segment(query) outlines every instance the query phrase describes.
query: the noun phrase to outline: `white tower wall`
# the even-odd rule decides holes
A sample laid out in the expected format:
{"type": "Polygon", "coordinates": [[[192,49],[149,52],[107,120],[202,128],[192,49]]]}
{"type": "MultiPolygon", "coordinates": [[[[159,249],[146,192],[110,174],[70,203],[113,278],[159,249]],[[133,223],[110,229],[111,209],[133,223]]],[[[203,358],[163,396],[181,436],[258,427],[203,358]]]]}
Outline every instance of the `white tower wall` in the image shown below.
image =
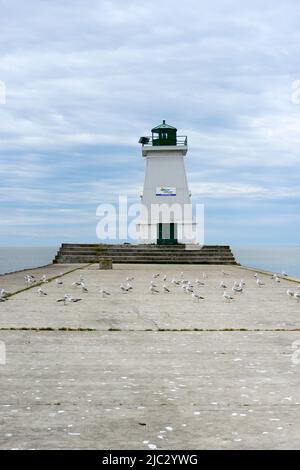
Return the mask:
{"type": "MultiPolygon", "coordinates": [[[[142,154],[146,161],[144,185],[141,200],[143,209],[140,218],[138,229],[140,233],[140,243],[157,243],[158,235],[158,223],[166,224],[175,223],[175,236],[178,243],[191,244],[197,243],[196,236],[196,222],[193,220],[191,199],[186,174],[184,158],[187,152],[187,145],[162,145],[158,146],[150,145],[142,146],[142,154]],[[171,195],[163,195],[165,191],[171,195]]],[[[163,231],[168,226],[164,225],[163,231]]]]}

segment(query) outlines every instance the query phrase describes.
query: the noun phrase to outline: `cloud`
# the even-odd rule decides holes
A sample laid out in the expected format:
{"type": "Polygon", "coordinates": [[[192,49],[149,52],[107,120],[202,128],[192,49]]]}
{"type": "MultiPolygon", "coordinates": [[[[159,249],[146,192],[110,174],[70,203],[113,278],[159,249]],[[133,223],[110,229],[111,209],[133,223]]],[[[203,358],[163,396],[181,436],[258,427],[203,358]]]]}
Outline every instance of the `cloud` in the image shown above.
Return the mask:
{"type": "MultiPolygon", "coordinates": [[[[190,184],[195,200],[206,203],[208,242],[215,243],[217,233],[222,233],[223,241],[230,243],[232,234],[219,216],[229,205],[237,207],[246,204],[252,209],[248,220],[271,219],[270,208],[264,209],[264,204],[293,204],[287,210],[296,212],[299,201],[299,140],[300,106],[292,101],[292,82],[300,79],[297,59],[300,39],[298,28],[300,6],[289,0],[283,3],[278,0],[243,2],[231,0],[216,0],[206,3],[195,1],[154,1],[149,4],[135,0],[89,1],[30,0],[23,4],[14,0],[1,0],[2,20],[0,78],[6,84],[6,105],[0,105],[0,197],[2,224],[6,223],[0,242],[6,244],[20,222],[19,210],[25,211],[23,235],[38,231],[46,244],[60,242],[62,234],[67,233],[74,239],[94,235],[93,217],[99,202],[114,202],[118,194],[129,194],[131,200],[136,202],[142,185],[144,164],[137,141],[140,135],[148,134],[153,126],[165,119],[179,129],[179,133],[188,135],[189,151],[186,161],[190,184]],[[58,212],[56,208],[72,210],[70,217],[58,212]],[[55,231],[42,229],[39,225],[48,223],[55,231]],[[71,234],[66,226],[78,219],[71,234]]],[[[291,217],[285,222],[291,234],[284,233],[282,243],[293,242],[295,222],[291,217]]],[[[272,236],[272,231],[265,226],[262,241],[272,236]]],[[[243,207],[233,215],[243,221],[243,207]]]]}

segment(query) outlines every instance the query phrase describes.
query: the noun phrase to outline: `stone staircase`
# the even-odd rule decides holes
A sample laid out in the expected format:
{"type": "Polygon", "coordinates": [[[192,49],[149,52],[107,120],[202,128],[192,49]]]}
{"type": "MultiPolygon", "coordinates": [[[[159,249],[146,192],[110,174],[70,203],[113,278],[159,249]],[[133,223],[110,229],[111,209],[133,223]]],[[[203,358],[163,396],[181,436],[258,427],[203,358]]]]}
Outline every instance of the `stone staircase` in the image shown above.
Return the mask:
{"type": "Polygon", "coordinates": [[[189,248],[182,244],[174,245],[138,245],[124,244],[120,245],[92,244],[62,244],[53,262],[54,263],[89,263],[98,262],[99,258],[104,257],[112,258],[114,263],[163,264],[237,264],[229,246],[211,245],[205,245],[201,248],[189,248]]]}

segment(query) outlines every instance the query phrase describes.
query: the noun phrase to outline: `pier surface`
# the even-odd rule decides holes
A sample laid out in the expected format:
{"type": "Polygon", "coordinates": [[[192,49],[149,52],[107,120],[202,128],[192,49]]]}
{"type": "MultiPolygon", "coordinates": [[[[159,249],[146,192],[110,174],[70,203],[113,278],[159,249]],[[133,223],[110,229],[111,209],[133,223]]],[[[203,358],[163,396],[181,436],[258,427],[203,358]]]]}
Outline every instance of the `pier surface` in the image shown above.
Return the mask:
{"type": "Polygon", "coordinates": [[[297,283],[286,279],[277,284],[267,274],[259,274],[265,285],[259,289],[251,271],[238,266],[164,265],[115,265],[113,270],[100,271],[96,265],[72,265],[51,266],[28,271],[37,275],[48,274],[50,281],[42,286],[47,296],[38,296],[36,286],[24,291],[24,272],[0,276],[0,287],[14,294],[5,302],[0,302],[0,349],[6,348],[6,364],[0,364],[0,449],[289,449],[300,449],[300,353],[300,304],[285,294],[288,288],[300,292],[297,283]],[[197,303],[179,287],[172,286],[171,278],[180,279],[181,270],[192,283],[197,278],[206,284],[198,289],[205,299],[197,303]],[[246,281],[245,293],[234,295],[234,302],[225,303],[219,283],[223,279],[228,285],[230,294],[233,282],[242,278],[246,281]],[[152,295],[148,287],[154,271],[167,275],[170,293],[162,293],[160,277],[155,281],[160,292],[152,295]],[[55,302],[66,292],[80,298],[81,302],[65,305],[55,302]],[[120,293],[119,284],[134,275],[133,290],[125,294],[120,293]],[[82,276],[89,293],[83,293],[71,284],[82,276]],[[64,286],[58,288],[54,278],[62,272],[64,286]],[[99,292],[101,286],[112,294],[104,299],[99,292]],[[224,277],[223,269],[230,275],[224,277]],[[208,276],[203,279],[203,270],[208,276]]]}

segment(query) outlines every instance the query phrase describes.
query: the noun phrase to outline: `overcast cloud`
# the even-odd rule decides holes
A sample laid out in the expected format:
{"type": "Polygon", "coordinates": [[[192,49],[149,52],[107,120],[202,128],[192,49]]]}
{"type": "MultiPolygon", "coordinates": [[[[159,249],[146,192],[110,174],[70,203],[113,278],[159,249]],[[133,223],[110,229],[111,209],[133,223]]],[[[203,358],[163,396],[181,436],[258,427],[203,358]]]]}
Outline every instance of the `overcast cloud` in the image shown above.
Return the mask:
{"type": "Polygon", "coordinates": [[[96,206],[102,202],[115,202],[118,194],[128,194],[131,201],[138,202],[143,180],[144,163],[137,141],[164,119],[189,138],[189,151],[186,162],[193,201],[205,203],[206,243],[226,243],[236,245],[291,245],[299,243],[300,221],[299,212],[300,190],[299,155],[300,141],[300,105],[293,98],[292,82],[300,79],[300,4],[296,1],[198,1],[78,0],[67,1],[49,0],[30,1],[2,0],[0,23],[0,78],[6,85],[6,104],[0,104],[0,200],[1,208],[0,241],[1,245],[56,245],[62,242],[96,241],[96,206]]]}

